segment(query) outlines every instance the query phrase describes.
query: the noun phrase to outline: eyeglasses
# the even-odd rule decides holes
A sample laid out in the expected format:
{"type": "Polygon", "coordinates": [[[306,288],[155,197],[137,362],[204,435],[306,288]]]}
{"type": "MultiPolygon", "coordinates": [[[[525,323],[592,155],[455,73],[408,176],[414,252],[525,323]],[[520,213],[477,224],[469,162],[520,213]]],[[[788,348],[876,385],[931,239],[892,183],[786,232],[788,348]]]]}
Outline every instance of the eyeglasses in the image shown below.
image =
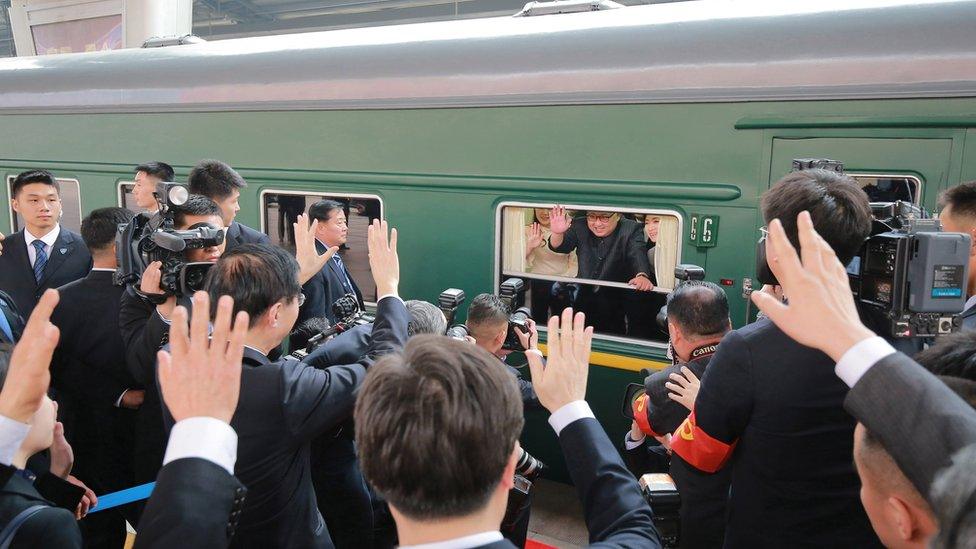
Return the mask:
{"type": "Polygon", "coordinates": [[[588,221],[599,221],[604,223],[608,222],[613,218],[615,214],[607,214],[587,213],[586,217],[588,221]]]}
{"type": "Polygon", "coordinates": [[[298,307],[302,307],[306,300],[306,297],[304,293],[299,293],[297,297],[298,307]]]}

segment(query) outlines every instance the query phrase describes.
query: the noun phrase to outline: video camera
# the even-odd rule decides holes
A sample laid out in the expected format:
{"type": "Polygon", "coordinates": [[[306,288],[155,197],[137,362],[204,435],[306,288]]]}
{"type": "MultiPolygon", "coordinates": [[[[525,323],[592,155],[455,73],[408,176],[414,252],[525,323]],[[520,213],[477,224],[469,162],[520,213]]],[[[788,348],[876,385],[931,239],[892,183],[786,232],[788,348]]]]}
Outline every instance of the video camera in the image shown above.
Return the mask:
{"type": "MultiPolygon", "coordinates": [[[[931,337],[952,333],[961,327],[960,313],[965,307],[970,243],[969,235],[958,233],[944,233],[938,220],[930,218],[924,210],[907,202],[871,203],[873,220],[871,234],[847,267],[851,289],[864,314],[881,319],[879,330],[894,338],[931,337]]],[[[764,242],[762,238],[757,247],[757,279],[764,284],[779,284],[766,263],[764,242]]],[[[832,160],[798,159],[793,162],[794,171],[816,167],[843,173],[843,164],[832,160]]]]}
{"type": "Polygon", "coordinates": [[[130,223],[119,226],[116,242],[118,268],[114,281],[116,285],[136,285],[145,269],[151,262],[158,261],[162,262],[160,287],[166,295],[189,295],[202,288],[205,277],[213,263],[206,262],[186,262],[184,255],[185,250],[200,249],[220,245],[224,240],[224,232],[222,228],[204,224],[197,225],[187,230],[175,230],[173,208],[184,205],[190,196],[187,187],[178,183],[160,182],[153,193],[159,207],[158,212],[152,215],[144,214],[137,215],[130,223]]]}
{"type": "Polygon", "coordinates": [[[509,278],[502,283],[499,289],[499,297],[507,305],[510,315],[508,321],[508,330],[502,349],[520,352],[525,350],[518,337],[517,332],[525,334],[530,333],[527,321],[531,316],[531,310],[523,305],[526,287],[523,280],[518,278],[509,278]]]}
{"type": "Polygon", "coordinates": [[[355,294],[349,293],[336,300],[332,305],[332,312],[337,321],[333,325],[325,318],[309,319],[299,330],[311,322],[318,326],[317,333],[308,339],[305,348],[294,350],[290,355],[298,359],[302,360],[320,346],[333,337],[350,329],[355,326],[373,323],[375,318],[359,308],[359,302],[355,294]]]}

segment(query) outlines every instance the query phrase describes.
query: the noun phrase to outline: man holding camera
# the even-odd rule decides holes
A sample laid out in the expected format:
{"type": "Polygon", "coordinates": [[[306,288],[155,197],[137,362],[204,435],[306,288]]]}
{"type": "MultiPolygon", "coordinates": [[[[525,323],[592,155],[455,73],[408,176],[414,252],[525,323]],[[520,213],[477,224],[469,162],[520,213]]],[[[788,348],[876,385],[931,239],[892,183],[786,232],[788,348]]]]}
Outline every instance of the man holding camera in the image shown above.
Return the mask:
{"type": "MultiPolygon", "coordinates": [[[[509,305],[497,295],[484,293],[477,296],[473,299],[468,309],[466,325],[475,341],[475,344],[503,361],[515,350],[504,346],[510,330],[509,321],[511,312],[509,305]]],[[[525,405],[537,408],[541,406],[530,382],[523,379],[517,369],[509,365],[508,367],[517,380],[525,405]]],[[[530,317],[525,320],[528,330],[525,334],[519,330],[514,330],[523,349],[528,350],[537,349],[538,335],[536,324],[530,317]]]]}
{"type": "MultiPolygon", "coordinates": [[[[157,260],[147,266],[141,277],[137,292],[132,286],[124,292],[120,300],[119,325],[125,347],[126,363],[130,373],[147,390],[139,413],[136,442],[135,474],[137,482],[150,482],[155,478],[162,461],[166,438],[159,410],[161,405],[155,381],[155,354],[165,341],[171,316],[179,300],[176,295],[166,293],[161,286],[163,264],[157,260]]],[[[181,230],[202,227],[223,229],[223,222],[219,206],[209,198],[191,194],[183,205],[172,207],[174,229],[181,230]]],[[[224,242],[219,245],[187,250],[182,254],[185,262],[216,262],[224,251],[224,242]]],[[[183,296],[181,305],[189,305],[187,296],[183,296]]]]}
{"type": "Polygon", "coordinates": [[[960,232],[970,235],[972,242],[969,260],[969,276],[967,281],[967,301],[962,315],[963,329],[972,331],[976,329],[976,180],[960,184],[945,191],[940,197],[939,203],[941,210],[939,217],[943,230],[947,232],[960,232]]]}
{"type": "MultiPolygon", "coordinates": [[[[377,221],[368,231],[370,265],[380,296],[369,351],[358,363],[317,370],[288,357],[273,363],[267,356],[293,328],[302,298],[298,263],[282,249],[247,243],[224,255],[208,274],[206,288],[213,303],[222,295],[232,296],[235,310],[248,312],[250,324],[246,335],[240,401],[230,425],[239,435],[236,475],[249,490],[233,547],[333,547],[315,500],[308,455],[311,441],[335,428],[351,415],[357,390],[368,368],[377,357],[400,349],[407,337],[408,314],[397,293],[399,274],[395,229],[388,239],[386,223],[377,221]]],[[[207,319],[194,316],[190,323],[207,323],[207,319]]]]}
{"type": "MultiPolygon", "coordinates": [[[[827,355],[796,342],[765,318],[727,334],[707,367],[692,413],[672,437],[672,451],[693,466],[708,473],[731,467],[732,486],[725,537],[725,547],[874,547],[879,545],[859,500],[860,483],[851,462],[854,421],[842,408],[848,387],[833,374],[833,361],[827,355]]],[[[766,222],[780,218],[791,241],[797,242],[796,214],[807,209],[819,231],[845,265],[861,247],[871,228],[871,213],[866,196],[851,178],[833,171],[814,169],[787,174],[761,197],[761,209],[766,222]]]]}

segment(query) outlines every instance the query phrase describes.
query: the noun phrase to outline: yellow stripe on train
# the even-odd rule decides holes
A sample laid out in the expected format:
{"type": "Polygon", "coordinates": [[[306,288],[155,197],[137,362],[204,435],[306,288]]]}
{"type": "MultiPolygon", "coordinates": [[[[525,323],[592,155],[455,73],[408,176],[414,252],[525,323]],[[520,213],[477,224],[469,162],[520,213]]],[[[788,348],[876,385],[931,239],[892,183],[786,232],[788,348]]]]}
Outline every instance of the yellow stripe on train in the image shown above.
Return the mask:
{"type": "MultiPolygon", "coordinates": [[[[614,368],[631,371],[638,372],[642,369],[659,370],[665,368],[671,363],[660,361],[626,356],[609,353],[597,352],[592,352],[590,360],[591,365],[595,365],[614,368]]],[[[539,343],[539,347],[545,354],[547,345],[539,343]]]]}

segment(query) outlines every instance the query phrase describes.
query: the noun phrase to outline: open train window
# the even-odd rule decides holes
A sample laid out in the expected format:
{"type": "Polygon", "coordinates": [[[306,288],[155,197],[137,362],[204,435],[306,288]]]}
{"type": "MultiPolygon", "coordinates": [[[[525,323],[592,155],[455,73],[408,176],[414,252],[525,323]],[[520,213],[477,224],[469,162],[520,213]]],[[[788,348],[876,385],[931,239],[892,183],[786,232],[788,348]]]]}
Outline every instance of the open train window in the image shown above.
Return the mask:
{"type": "Polygon", "coordinates": [[[884,202],[905,201],[919,206],[922,187],[922,182],[918,177],[909,175],[863,174],[849,173],[858,183],[868,196],[870,202],[884,202]]]}
{"type": "MultiPolygon", "coordinates": [[[[55,178],[59,182],[63,216],[60,222],[63,227],[76,232],[80,231],[80,227],[82,219],[82,213],[79,182],[75,179],[61,178],[55,178]]],[[[11,222],[11,232],[16,232],[23,228],[24,224],[23,218],[13,210],[13,205],[8,205],[11,222]]],[[[12,186],[16,176],[7,176],[7,195],[12,198],[12,186]]]]}
{"type": "Polygon", "coordinates": [[[136,213],[140,213],[144,210],[137,205],[133,192],[135,185],[135,181],[120,181],[118,184],[118,205],[131,211],[136,213]]]}
{"type": "Polygon", "coordinates": [[[544,325],[550,315],[570,305],[587,313],[587,323],[593,325],[596,333],[614,338],[655,342],[667,342],[667,333],[656,324],[656,316],[675,283],[674,270],[680,259],[681,216],[674,211],[592,206],[565,206],[569,226],[560,245],[552,247],[552,204],[505,203],[498,207],[497,218],[498,284],[511,277],[524,279],[527,290],[525,301],[537,323],[544,325]],[[642,277],[645,273],[654,287],[649,291],[638,291],[632,283],[642,277]]]}
{"type": "Polygon", "coordinates": [[[305,191],[262,190],[261,195],[262,214],[261,228],[274,244],[293,251],[295,246],[293,224],[299,214],[307,212],[309,207],[317,201],[327,199],[335,200],[343,204],[347,222],[348,231],[347,242],[339,251],[342,261],[360,289],[366,302],[376,303],[376,290],[369,265],[367,246],[367,229],[372,220],[383,217],[381,198],[375,195],[339,194],[305,191]]]}

